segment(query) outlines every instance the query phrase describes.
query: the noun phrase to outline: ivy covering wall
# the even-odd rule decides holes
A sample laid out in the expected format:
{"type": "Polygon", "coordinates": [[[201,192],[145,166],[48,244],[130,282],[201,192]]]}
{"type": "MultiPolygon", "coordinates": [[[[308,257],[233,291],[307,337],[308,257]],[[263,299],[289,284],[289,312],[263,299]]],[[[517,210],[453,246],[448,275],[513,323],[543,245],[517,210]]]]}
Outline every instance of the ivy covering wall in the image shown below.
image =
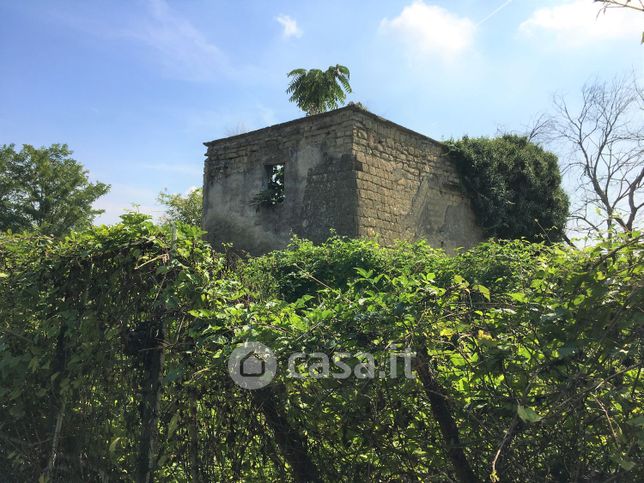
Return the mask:
{"type": "Polygon", "coordinates": [[[450,157],[454,160],[466,188],[470,194],[475,212],[487,236],[502,239],[526,238],[531,241],[560,241],[563,237],[569,209],[569,200],[561,186],[561,177],[556,156],[522,136],[506,134],[495,138],[465,138],[447,143],[450,157]]]}

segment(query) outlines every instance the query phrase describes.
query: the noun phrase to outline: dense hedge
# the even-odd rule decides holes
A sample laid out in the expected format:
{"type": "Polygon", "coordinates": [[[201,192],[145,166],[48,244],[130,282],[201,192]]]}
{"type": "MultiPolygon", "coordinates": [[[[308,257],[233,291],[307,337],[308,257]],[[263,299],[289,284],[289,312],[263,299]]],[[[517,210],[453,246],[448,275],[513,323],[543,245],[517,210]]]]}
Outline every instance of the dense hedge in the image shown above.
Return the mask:
{"type": "Polygon", "coordinates": [[[0,239],[0,473],[6,481],[128,481],[545,481],[642,481],[643,400],[641,382],[644,288],[641,238],[637,234],[581,250],[518,241],[486,244],[451,258],[422,243],[383,249],[368,241],[334,239],[321,246],[298,240],[291,248],[231,266],[201,241],[199,231],[188,226],[158,227],[139,216],[130,215],[118,226],[97,228],[57,241],[41,237],[5,237],[0,239]],[[286,377],[286,359],[294,352],[350,353],[352,369],[364,362],[364,352],[373,354],[378,365],[388,360],[394,347],[415,350],[415,379],[286,377]],[[227,358],[234,347],[246,340],[262,341],[273,349],[280,361],[276,379],[265,389],[250,391],[237,387],[227,374],[227,358]]]}
{"type": "Polygon", "coordinates": [[[556,156],[530,141],[526,137],[508,134],[495,138],[465,138],[448,143],[450,156],[455,162],[464,183],[471,195],[473,206],[487,236],[502,239],[526,238],[531,241],[560,241],[563,236],[569,208],[569,199],[561,187],[561,177],[556,156]]]}

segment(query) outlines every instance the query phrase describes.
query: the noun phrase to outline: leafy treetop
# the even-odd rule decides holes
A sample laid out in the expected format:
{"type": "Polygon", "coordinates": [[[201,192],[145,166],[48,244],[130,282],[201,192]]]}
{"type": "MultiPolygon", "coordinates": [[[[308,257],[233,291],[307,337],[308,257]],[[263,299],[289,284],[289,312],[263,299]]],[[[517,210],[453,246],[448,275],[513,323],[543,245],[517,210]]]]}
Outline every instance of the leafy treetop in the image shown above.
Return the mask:
{"type": "Polygon", "coordinates": [[[30,145],[24,145],[20,151],[16,151],[14,145],[4,145],[0,147],[0,231],[10,230],[14,232],[36,230],[44,234],[60,236],[72,229],[81,229],[89,226],[96,215],[104,212],[92,208],[92,203],[109,191],[109,185],[99,182],[91,183],[83,166],[71,157],[72,151],[64,144],[54,144],[49,147],[36,148],[30,145]]]}
{"type": "Polygon", "coordinates": [[[172,222],[180,222],[196,226],[201,226],[203,209],[203,188],[197,188],[190,191],[185,195],[177,194],[172,194],[165,192],[161,192],[158,197],[158,201],[167,208],[164,217],[165,221],[172,222]]]}
{"type": "Polygon", "coordinates": [[[349,82],[350,72],[348,68],[340,64],[330,67],[325,71],[314,69],[307,70],[301,68],[293,70],[287,76],[292,79],[286,91],[291,96],[289,100],[296,103],[307,115],[317,114],[338,108],[346,99],[346,93],[352,92],[349,82]]]}

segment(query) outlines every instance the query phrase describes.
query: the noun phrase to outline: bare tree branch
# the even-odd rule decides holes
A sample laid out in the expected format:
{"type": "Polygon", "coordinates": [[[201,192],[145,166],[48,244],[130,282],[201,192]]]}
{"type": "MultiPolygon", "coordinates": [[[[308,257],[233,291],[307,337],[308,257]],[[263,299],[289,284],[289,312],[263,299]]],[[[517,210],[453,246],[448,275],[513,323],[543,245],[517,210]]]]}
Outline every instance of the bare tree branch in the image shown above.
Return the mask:
{"type": "Polygon", "coordinates": [[[616,8],[627,8],[639,11],[644,12],[644,0],[593,0],[597,3],[603,4],[600,13],[604,13],[607,9],[616,8]]]}
{"type": "Polygon", "coordinates": [[[641,112],[644,107],[644,96],[634,77],[617,79],[607,83],[596,82],[583,86],[581,93],[581,102],[577,104],[561,96],[555,96],[554,103],[556,114],[547,125],[552,133],[552,139],[568,152],[567,156],[562,156],[563,163],[562,172],[571,180],[576,181],[571,212],[571,229],[576,232],[598,235],[617,229],[628,232],[633,231],[641,221],[641,211],[644,195],[644,124],[641,112]]]}

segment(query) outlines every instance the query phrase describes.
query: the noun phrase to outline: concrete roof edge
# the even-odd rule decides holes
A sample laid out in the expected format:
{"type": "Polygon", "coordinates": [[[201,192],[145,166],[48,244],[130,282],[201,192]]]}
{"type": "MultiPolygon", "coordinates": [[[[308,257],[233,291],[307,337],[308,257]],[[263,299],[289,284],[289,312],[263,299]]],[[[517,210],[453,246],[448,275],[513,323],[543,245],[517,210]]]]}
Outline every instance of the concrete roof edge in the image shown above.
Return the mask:
{"type": "Polygon", "coordinates": [[[432,138],[417,131],[411,129],[373,113],[359,106],[355,106],[357,111],[370,117],[382,123],[393,127],[407,133],[431,142],[442,147],[445,147],[445,143],[432,138]]]}
{"type": "Polygon", "coordinates": [[[206,142],[203,143],[206,147],[237,140],[252,136],[265,131],[308,122],[327,117],[332,117],[342,112],[350,110],[363,114],[381,123],[386,124],[412,135],[422,138],[444,148],[444,143],[382,117],[375,114],[354,103],[350,103],[340,108],[311,116],[307,116],[269,126],[248,132],[206,142]]]}

